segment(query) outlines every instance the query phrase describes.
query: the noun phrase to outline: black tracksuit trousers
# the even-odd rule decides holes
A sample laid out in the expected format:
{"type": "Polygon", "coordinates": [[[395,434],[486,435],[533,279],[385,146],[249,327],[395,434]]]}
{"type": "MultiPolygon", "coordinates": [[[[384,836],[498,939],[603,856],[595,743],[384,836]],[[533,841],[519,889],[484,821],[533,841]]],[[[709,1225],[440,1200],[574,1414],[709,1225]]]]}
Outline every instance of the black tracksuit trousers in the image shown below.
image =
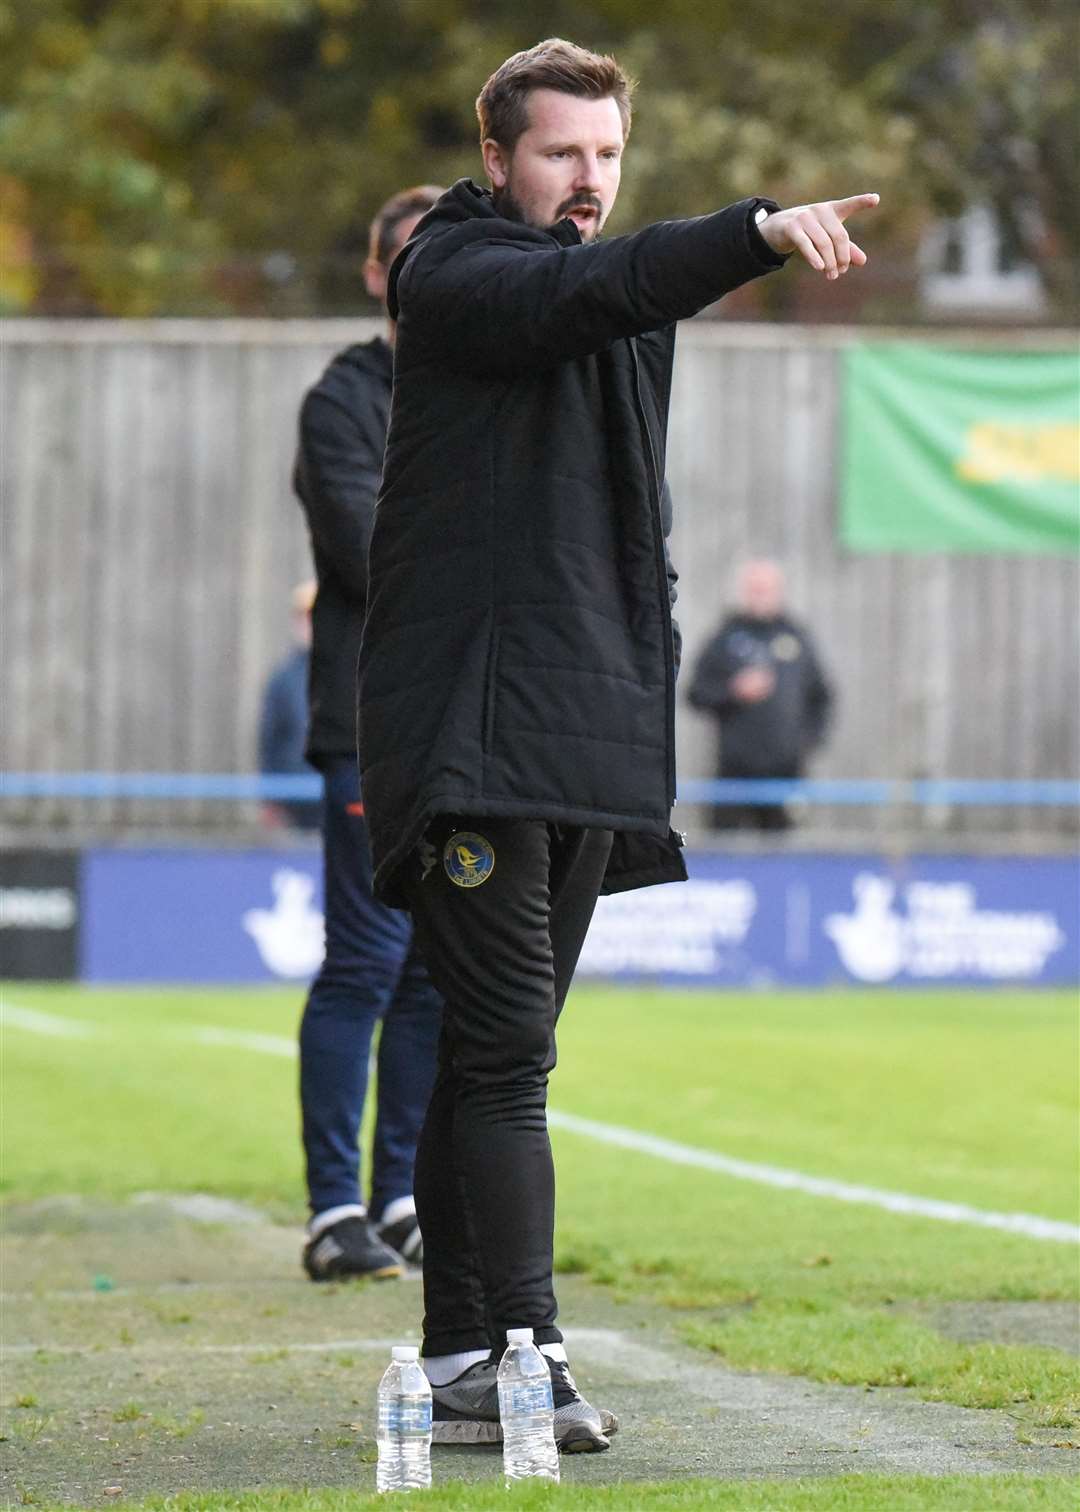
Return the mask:
{"type": "Polygon", "coordinates": [[[406,887],[418,941],[432,979],[445,1000],[437,1077],[417,1152],[414,1189],[424,1248],[424,1355],[431,1356],[489,1347],[501,1354],[508,1327],[533,1327],[536,1343],[560,1342],[553,1282],[554,1173],[546,1120],[547,1081],[556,1061],[555,1029],[593,913],[612,844],[612,832],[538,821],[456,817],[435,821],[409,865],[406,887]]]}

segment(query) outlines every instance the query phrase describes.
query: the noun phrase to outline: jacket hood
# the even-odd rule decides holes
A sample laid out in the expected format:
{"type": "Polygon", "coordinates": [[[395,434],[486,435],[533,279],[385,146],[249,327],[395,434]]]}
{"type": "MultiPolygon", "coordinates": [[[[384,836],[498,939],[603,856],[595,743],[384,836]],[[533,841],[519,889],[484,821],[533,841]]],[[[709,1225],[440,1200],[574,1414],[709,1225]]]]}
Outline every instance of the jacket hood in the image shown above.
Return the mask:
{"type": "Polygon", "coordinates": [[[487,222],[492,230],[505,226],[507,235],[519,239],[555,241],[563,245],[580,244],[581,237],[573,221],[565,219],[549,230],[540,230],[502,216],[495,206],[491,191],[478,185],[472,179],[462,178],[452,185],[418,223],[411,236],[393,263],[388,280],[387,304],[391,319],[398,319],[397,284],[408,259],[420,244],[464,226],[487,222]]]}
{"type": "Polygon", "coordinates": [[[397,285],[405,264],[422,239],[440,235],[452,228],[478,219],[499,220],[490,191],[482,188],[470,179],[460,179],[453,184],[421,219],[392,265],[388,281],[387,305],[391,318],[396,320],[398,315],[397,285]]]}

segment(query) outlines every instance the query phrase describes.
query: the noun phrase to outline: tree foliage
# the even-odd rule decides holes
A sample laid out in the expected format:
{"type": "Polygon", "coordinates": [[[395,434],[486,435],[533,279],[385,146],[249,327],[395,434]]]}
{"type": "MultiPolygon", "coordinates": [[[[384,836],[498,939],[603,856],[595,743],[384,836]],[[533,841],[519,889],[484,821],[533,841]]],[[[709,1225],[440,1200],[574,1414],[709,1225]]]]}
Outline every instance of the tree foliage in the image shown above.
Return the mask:
{"type": "Polygon", "coordinates": [[[994,205],[1025,257],[1038,263],[1060,306],[1067,304],[1080,241],[1080,213],[1071,180],[1075,141],[1072,63],[1078,23],[1066,0],[837,0],[825,10],[788,0],[665,0],[553,0],[541,10],[519,0],[0,0],[0,299],[4,308],[129,314],[323,311],[355,307],[362,229],[381,200],[404,184],[479,173],[473,100],[486,75],[508,54],[555,32],[617,55],[640,79],[630,151],[613,231],[667,216],[702,212],[746,193],[765,192],[786,203],[874,188],[884,196],[874,246],[909,247],[927,217],[980,201],[994,205]]]}

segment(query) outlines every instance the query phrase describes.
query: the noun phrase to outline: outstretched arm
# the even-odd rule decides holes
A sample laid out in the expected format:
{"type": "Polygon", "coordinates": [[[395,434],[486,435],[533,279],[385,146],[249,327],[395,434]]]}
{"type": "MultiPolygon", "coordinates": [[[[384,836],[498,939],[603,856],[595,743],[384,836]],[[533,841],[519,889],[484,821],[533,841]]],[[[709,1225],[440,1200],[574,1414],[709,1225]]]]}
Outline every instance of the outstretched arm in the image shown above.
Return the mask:
{"type": "Polygon", "coordinates": [[[396,295],[413,362],[446,358],[463,369],[510,376],[600,351],[618,339],[651,331],[688,317],[749,280],[781,266],[786,255],[796,251],[830,276],[866,261],[865,253],[847,238],[843,219],[878,202],[872,194],[784,210],[772,209],[776,202],[752,198],[699,218],[657,223],[633,234],[583,245],[556,247],[544,233],[526,228],[504,239],[491,235],[482,223],[445,258],[439,254],[439,238],[421,238],[398,278],[396,295]],[[758,220],[762,207],[771,212],[758,220]]]}
{"type": "MultiPolygon", "coordinates": [[[[448,256],[440,253],[439,238],[421,239],[397,279],[400,332],[407,333],[411,361],[447,360],[464,369],[511,376],[601,351],[619,339],[657,329],[687,317],[751,279],[783,265],[783,261],[757,233],[752,216],[764,202],[754,198],[699,218],[656,223],[636,233],[584,245],[558,246],[546,234],[525,226],[504,238],[479,222],[448,256]]],[[[399,340],[399,361],[407,342],[399,340]]]]}

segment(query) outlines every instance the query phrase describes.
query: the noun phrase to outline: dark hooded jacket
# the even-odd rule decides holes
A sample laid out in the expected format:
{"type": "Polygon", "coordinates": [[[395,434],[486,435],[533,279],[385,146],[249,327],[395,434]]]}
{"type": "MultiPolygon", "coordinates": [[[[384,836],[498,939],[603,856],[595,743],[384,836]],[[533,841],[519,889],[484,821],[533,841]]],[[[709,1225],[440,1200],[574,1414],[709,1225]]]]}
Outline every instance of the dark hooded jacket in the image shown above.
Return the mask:
{"type": "Polygon", "coordinates": [[[674,642],[663,516],[666,429],[676,322],[784,261],[769,250],[752,221],[763,200],[746,201],[699,219],[657,224],[635,234],[585,245],[571,220],[544,231],[501,217],[487,192],[463,179],[422,220],[390,273],[389,310],[398,321],[391,423],[370,557],[370,597],[360,661],[360,746],[363,789],[380,897],[401,903],[395,873],[436,814],[533,818],[616,831],[605,891],[686,877],[669,816],[674,802],[674,642]]]}
{"type": "Polygon", "coordinates": [[[378,338],[340,351],[307,394],[301,408],[294,486],[307,520],[318,586],[312,617],[312,644],[309,683],[309,719],[305,755],[315,767],[335,758],[356,759],[356,670],[368,590],[368,550],[381,475],[390,405],[394,354],[386,341],[378,338]]]}
{"type": "Polygon", "coordinates": [[[809,633],[785,614],[763,618],[740,612],[728,616],[704,649],[694,669],[687,697],[692,706],[717,718],[721,745],[716,769],[719,775],[768,778],[800,776],[807,755],[825,739],[833,697],[809,633]],[[733,677],[752,665],[769,669],[774,679],[772,694],[758,701],[742,702],[730,691],[733,677]]]}

